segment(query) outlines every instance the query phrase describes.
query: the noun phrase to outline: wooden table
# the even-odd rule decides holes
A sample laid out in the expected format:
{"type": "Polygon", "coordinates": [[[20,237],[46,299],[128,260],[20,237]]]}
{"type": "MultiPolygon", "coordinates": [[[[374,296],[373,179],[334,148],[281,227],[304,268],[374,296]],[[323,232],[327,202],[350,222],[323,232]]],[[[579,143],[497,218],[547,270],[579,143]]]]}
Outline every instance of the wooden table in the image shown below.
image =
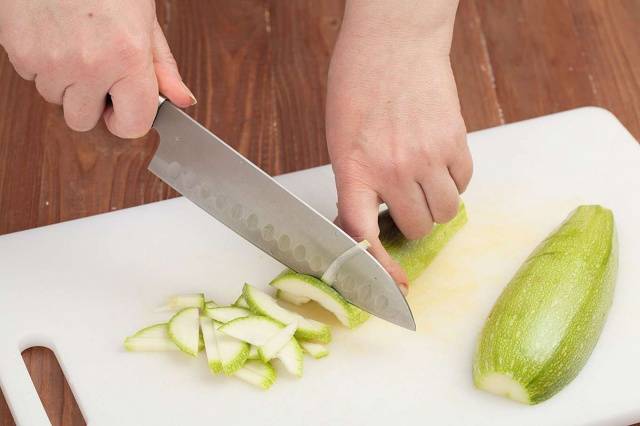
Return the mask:
{"type": "MultiPolygon", "coordinates": [[[[200,102],[188,112],[268,172],[278,174],[328,163],[323,126],[325,80],[329,58],[341,21],[344,0],[167,0],[157,3],[161,21],[185,79],[200,102]]],[[[640,0],[461,0],[455,32],[452,59],[467,128],[471,131],[585,105],[598,105],[613,111],[636,138],[640,138],[640,0]]],[[[86,134],[74,133],[66,129],[60,108],[42,102],[32,85],[16,76],[4,54],[0,61],[0,235],[173,197],[177,195],[145,169],[158,141],[153,135],[129,143],[108,135],[102,126],[86,134]]],[[[23,355],[53,425],[85,423],[52,353],[44,348],[27,349],[23,355]]],[[[0,397],[0,425],[14,424],[5,401],[0,397]]]]}

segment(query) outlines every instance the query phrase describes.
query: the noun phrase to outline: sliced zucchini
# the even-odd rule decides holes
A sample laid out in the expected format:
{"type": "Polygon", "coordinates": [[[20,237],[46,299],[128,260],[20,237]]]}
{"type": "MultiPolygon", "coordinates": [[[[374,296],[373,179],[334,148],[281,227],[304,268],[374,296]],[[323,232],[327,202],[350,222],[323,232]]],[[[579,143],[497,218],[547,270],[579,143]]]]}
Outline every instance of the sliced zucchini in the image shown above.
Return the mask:
{"type": "Polygon", "coordinates": [[[461,200],[458,213],[452,220],[445,224],[436,224],[430,233],[421,239],[411,240],[406,239],[393,221],[388,210],[380,214],[379,218],[380,240],[387,251],[401,266],[406,272],[410,283],[420,276],[449,241],[467,222],[467,211],[461,200]]]}
{"type": "Polygon", "coordinates": [[[300,274],[290,270],[286,270],[269,284],[280,290],[299,296],[310,298],[335,315],[341,323],[350,328],[353,328],[363,323],[369,318],[369,314],[353,305],[341,296],[337,291],[327,284],[316,278],[308,275],[300,274]]]}
{"type": "Polygon", "coordinates": [[[136,332],[132,337],[157,338],[168,338],[168,331],[166,323],[161,323],[146,327],[136,332]]]}
{"type": "Polygon", "coordinates": [[[233,306],[241,308],[249,309],[249,306],[242,295],[240,295],[236,300],[233,305],[233,306]]]}
{"type": "Polygon", "coordinates": [[[289,303],[296,305],[301,305],[309,302],[311,300],[307,297],[299,296],[281,290],[277,290],[276,294],[276,298],[289,303]]]}
{"type": "Polygon", "coordinates": [[[218,322],[222,323],[226,323],[233,320],[238,318],[250,316],[252,314],[248,309],[235,307],[215,307],[217,308],[205,309],[206,315],[218,322]]]}
{"type": "Polygon", "coordinates": [[[200,325],[204,343],[208,364],[211,371],[215,374],[222,373],[222,362],[218,348],[215,330],[214,321],[205,316],[200,316],[200,325]]]}
{"type": "Polygon", "coordinates": [[[259,353],[257,347],[253,345],[250,345],[250,348],[248,358],[250,360],[256,360],[260,359],[259,353]]]}
{"type": "Polygon", "coordinates": [[[266,390],[272,386],[276,379],[276,372],[271,364],[256,360],[248,360],[244,366],[234,373],[234,376],[248,383],[266,390]]]}
{"type": "Polygon", "coordinates": [[[221,306],[217,304],[217,303],[211,300],[210,301],[206,301],[204,305],[204,310],[216,308],[221,306]]]}
{"type": "MultiPolygon", "coordinates": [[[[221,326],[218,331],[225,334],[259,347],[265,344],[285,327],[279,323],[267,317],[261,316],[251,316],[249,317],[239,318],[221,326]]],[[[295,338],[291,338],[287,344],[277,353],[277,357],[291,374],[298,376],[302,376],[302,369],[303,357],[302,349],[295,338]]]]}
{"type": "Polygon", "coordinates": [[[272,337],[278,333],[284,326],[274,320],[265,316],[257,316],[239,318],[222,325],[218,330],[222,333],[256,346],[262,346],[272,337]]]}
{"type": "Polygon", "coordinates": [[[194,294],[175,295],[169,298],[165,304],[157,308],[156,311],[160,312],[167,311],[177,311],[186,308],[191,307],[195,307],[199,309],[203,309],[205,305],[205,299],[204,294],[200,293],[194,294]]]}
{"type": "Polygon", "coordinates": [[[563,224],[537,247],[518,271],[500,296],[491,312],[480,337],[475,356],[473,368],[474,383],[480,389],[527,404],[537,404],[553,396],[575,378],[587,361],[598,340],[612,301],[617,272],[618,252],[613,215],[611,211],[600,206],[581,206],[575,210],[563,224]]]}
{"type": "Polygon", "coordinates": [[[327,325],[317,321],[305,318],[300,315],[287,310],[278,305],[277,301],[267,294],[246,283],[243,289],[244,299],[248,304],[253,312],[259,315],[267,316],[285,325],[296,323],[298,328],[295,334],[296,338],[303,340],[308,340],[323,343],[328,343],[331,339],[331,333],[330,329],[327,325]]]}
{"type": "Polygon", "coordinates": [[[180,350],[189,355],[194,356],[198,355],[200,344],[200,335],[199,308],[194,307],[184,308],[174,315],[168,323],[168,334],[171,340],[177,345],[180,350]]]}
{"type": "Polygon", "coordinates": [[[276,357],[281,349],[292,339],[296,331],[297,325],[295,322],[282,329],[272,337],[263,345],[258,348],[258,353],[261,360],[267,362],[276,357]]]}
{"type": "Polygon", "coordinates": [[[232,375],[244,365],[249,355],[249,344],[245,342],[222,333],[218,330],[214,330],[222,365],[222,371],[228,375],[232,375]]]}
{"type": "Polygon", "coordinates": [[[314,358],[319,359],[327,356],[329,353],[328,349],[326,345],[310,342],[299,341],[299,343],[303,350],[308,354],[314,358]]]}
{"type": "Polygon", "coordinates": [[[277,354],[277,358],[289,373],[297,377],[302,377],[303,373],[304,354],[302,349],[295,337],[292,337],[289,341],[277,354]]]}

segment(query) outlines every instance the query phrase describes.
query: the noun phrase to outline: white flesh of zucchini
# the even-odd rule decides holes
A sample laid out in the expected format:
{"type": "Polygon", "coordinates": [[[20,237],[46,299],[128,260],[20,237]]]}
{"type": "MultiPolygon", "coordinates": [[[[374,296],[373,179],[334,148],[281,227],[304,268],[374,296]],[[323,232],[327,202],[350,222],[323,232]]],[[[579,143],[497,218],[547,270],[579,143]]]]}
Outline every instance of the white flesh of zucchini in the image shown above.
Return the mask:
{"type": "Polygon", "coordinates": [[[197,356],[199,349],[200,333],[199,308],[195,307],[190,307],[181,310],[172,317],[168,324],[168,334],[172,341],[177,345],[180,350],[189,355],[193,356],[197,356]]]}
{"type": "Polygon", "coordinates": [[[297,339],[315,341],[323,343],[328,343],[331,339],[331,334],[330,329],[327,325],[317,321],[305,318],[280,306],[275,299],[263,292],[248,284],[245,284],[243,291],[244,298],[249,305],[251,309],[259,315],[267,316],[285,325],[296,323],[298,327],[295,335],[297,339]]]}
{"type": "Polygon", "coordinates": [[[156,309],[157,312],[173,311],[177,311],[186,308],[191,307],[195,307],[200,309],[204,308],[205,304],[205,299],[204,294],[200,293],[194,294],[175,295],[169,298],[165,304],[161,306],[156,309]]]}
{"type": "Polygon", "coordinates": [[[205,309],[206,315],[215,320],[222,323],[226,323],[233,320],[238,318],[250,316],[252,314],[248,309],[235,307],[215,307],[217,308],[205,309]]]}
{"type": "Polygon", "coordinates": [[[234,373],[234,376],[248,383],[261,388],[266,389],[270,388],[276,379],[276,370],[268,363],[263,363],[262,361],[250,360],[246,362],[244,366],[234,373]]]}
{"type": "Polygon", "coordinates": [[[262,346],[258,348],[259,355],[263,362],[267,362],[276,357],[279,352],[292,338],[296,330],[296,324],[294,323],[288,325],[271,338],[262,346]]]}

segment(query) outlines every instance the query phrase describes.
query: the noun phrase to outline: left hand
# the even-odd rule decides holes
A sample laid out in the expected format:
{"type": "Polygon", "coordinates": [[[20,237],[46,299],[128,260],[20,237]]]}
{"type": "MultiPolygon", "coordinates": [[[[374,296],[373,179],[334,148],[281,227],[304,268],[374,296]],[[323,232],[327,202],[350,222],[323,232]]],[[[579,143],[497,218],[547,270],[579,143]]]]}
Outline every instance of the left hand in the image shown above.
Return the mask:
{"type": "Polygon", "coordinates": [[[352,27],[344,29],[336,46],[329,72],[326,124],[328,146],[335,174],[338,193],[338,224],[357,240],[367,239],[372,245],[371,251],[402,288],[408,285],[406,274],[386,252],[380,243],[377,216],[380,202],[386,203],[396,224],[408,239],[418,239],[429,233],[434,223],[445,223],[454,217],[458,211],[459,196],[465,189],[472,175],[472,162],[466,139],[466,130],[460,111],[456,88],[447,51],[435,49],[430,39],[397,39],[393,34],[377,37],[360,36],[352,27]]]}

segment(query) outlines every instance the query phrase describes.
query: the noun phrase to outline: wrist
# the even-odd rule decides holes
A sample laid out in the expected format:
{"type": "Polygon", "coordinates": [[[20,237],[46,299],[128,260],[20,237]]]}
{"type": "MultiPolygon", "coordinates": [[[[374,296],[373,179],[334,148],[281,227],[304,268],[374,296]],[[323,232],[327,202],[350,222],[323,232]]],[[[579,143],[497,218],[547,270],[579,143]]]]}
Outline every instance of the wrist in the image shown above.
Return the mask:
{"type": "Polygon", "coordinates": [[[341,32],[341,37],[365,39],[380,45],[391,45],[396,48],[409,44],[422,50],[432,52],[437,55],[448,55],[451,47],[451,40],[458,0],[347,0],[341,32]]]}

